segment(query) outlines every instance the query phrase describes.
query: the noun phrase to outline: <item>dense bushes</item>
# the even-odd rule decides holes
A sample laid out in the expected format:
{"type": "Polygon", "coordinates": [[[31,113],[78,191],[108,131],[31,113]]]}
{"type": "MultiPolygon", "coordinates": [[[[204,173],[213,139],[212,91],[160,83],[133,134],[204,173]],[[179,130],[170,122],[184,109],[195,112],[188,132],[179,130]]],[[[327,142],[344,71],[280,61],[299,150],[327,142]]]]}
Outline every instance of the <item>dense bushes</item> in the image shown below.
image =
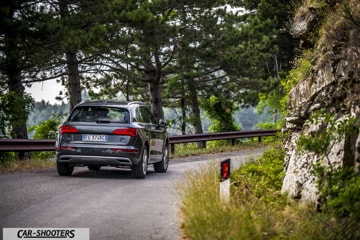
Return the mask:
{"type": "Polygon", "coordinates": [[[219,196],[218,168],[213,164],[204,165],[198,172],[188,172],[186,176],[187,181],[181,183],[179,188],[182,199],[183,227],[184,234],[190,239],[315,239],[333,240],[342,239],[359,239],[360,219],[360,180],[357,174],[352,170],[344,168],[333,172],[327,171],[323,168],[314,167],[319,180],[319,196],[322,203],[321,208],[317,209],[313,203],[309,204],[292,199],[281,193],[281,187],[284,174],[282,170],[284,154],[282,147],[276,147],[271,150],[267,151],[259,158],[246,163],[239,169],[232,172],[231,183],[231,201],[227,204],[222,203],[219,196]]]}

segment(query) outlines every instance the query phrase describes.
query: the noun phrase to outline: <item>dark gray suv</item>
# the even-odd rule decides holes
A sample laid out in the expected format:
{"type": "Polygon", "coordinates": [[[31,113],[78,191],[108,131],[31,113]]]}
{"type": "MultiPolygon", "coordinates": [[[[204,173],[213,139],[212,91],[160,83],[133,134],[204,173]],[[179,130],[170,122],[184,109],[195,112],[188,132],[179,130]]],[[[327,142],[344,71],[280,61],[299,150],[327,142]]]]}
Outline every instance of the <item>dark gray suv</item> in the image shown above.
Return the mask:
{"type": "Polygon", "coordinates": [[[68,176],[72,174],[74,167],[81,166],[87,166],[89,170],[99,171],[102,166],[125,167],[131,168],[133,177],[138,178],[144,178],[147,172],[148,164],[154,164],[154,171],[163,173],[167,171],[169,159],[169,141],[164,120],[156,121],[152,113],[143,103],[139,102],[103,101],[85,101],[74,107],[67,119],[60,127],[56,144],[56,154],[57,170],[58,174],[68,176]]]}

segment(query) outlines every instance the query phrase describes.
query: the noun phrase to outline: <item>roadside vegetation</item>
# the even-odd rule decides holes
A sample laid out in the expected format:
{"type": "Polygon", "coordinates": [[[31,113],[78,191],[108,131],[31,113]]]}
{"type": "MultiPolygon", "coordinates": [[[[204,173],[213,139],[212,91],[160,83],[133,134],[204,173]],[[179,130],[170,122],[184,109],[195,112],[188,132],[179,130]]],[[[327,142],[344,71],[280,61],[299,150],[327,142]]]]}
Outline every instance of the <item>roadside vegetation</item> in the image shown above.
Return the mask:
{"type": "Polygon", "coordinates": [[[0,153],[0,174],[16,172],[22,172],[31,171],[36,169],[40,169],[53,168],[56,166],[55,160],[55,153],[49,152],[41,152],[34,154],[30,155],[27,159],[23,160],[20,160],[16,159],[14,154],[12,153],[0,153]]]}
{"type": "Polygon", "coordinates": [[[178,189],[182,202],[182,213],[183,219],[182,228],[185,239],[305,239],[359,239],[360,235],[359,212],[359,189],[360,181],[354,172],[348,169],[341,169],[331,174],[327,174],[326,178],[320,178],[322,203],[320,208],[316,208],[314,204],[306,204],[295,199],[291,199],[281,192],[281,186],[283,178],[283,161],[284,155],[282,147],[277,146],[267,151],[257,159],[252,159],[238,170],[231,172],[231,201],[226,204],[221,201],[219,195],[219,173],[217,164],[205,164],[199,169],[187,173],[185,182],[179,183],[178,189]],[[325,191],[324,187],[329,179],[338,183],[325,191]]]}
{"type": "MultiPolygon", "coordinates": [[[[44,151],[42,152],[35,152],[25,153],[26,157],[20,159],[18,154],[10,152],[0,152],[0,174],[5,173],[24,171],[34,170],[35,169],[52,168],[56,166],[55,159],[55,152],[44,151]]],[[[63,115],[59,113],[60,114],[52,114],[52,116],[46,120],[38,123],[38,125],[29,127],[29,132],[33,132],[33,139],[55,139],[56,137],[58,127],[61,121],[63,115]]]]}

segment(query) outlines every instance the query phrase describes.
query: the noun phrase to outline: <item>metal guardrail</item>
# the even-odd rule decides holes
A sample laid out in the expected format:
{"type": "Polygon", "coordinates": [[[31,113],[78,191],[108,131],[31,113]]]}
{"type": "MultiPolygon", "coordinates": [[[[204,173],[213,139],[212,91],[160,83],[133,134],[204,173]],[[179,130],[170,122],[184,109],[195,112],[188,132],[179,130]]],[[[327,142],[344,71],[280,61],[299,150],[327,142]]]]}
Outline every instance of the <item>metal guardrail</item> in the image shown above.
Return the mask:
{"type": "MultiPolygon", "coordinates": [[[[204,142],[216,140],[232,140],[233,145],[236,139],[245,138],[252,138],[257,137],[260,143],[262,137],[271,136],[276,136],[279,130],[275,129],[276,130],[260,130],[238,131],[232,132],[210,133],[189,135],[171,136],[170,135],[169,140],[171,147],[171,151],[175,153],[175,145],[180,144],[194,142],[204,142]]],[[[0,139],[0,152],[19,152],[24,151],[28,152],[33,151],[55,151],[55,140],[41,140],[19,139],[0,139]]]]}
{"type": "Polygon", "coordinates": [[[194,142],[204,142],[216,140],[232,140],[232,144],[234,145],[236,139],[245,138],[252,138],[257,137],[260,144],[262,137],[271,136],[276,136],[277,134],[280,130],[276,129],[272,129],[270,130],[259,130],[237,131],[231,132],[209,133],[201,134],[187,135],[173,136],[169,137],[169,139],[171,146],[171,151],[175,153],[175,144],[178,144],[194,142]]]}
{"type": "Polygon", "coordinates": [[[0,152],[11,152],[28,151],[26,152],[33,151],[55,151],[55,140],[45,140],[15,139],[0,139],[0,152]]]}

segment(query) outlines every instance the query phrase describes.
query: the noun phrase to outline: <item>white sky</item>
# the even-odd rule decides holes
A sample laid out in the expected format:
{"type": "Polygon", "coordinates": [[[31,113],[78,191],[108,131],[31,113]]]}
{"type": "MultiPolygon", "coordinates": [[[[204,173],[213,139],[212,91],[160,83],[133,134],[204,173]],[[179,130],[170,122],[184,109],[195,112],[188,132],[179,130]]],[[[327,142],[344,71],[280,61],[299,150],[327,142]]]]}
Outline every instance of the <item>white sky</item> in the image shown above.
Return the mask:
{"type": "MultiPolygon", "coordinates": [[[[64,88],[61,84],[56,82],[56,80],[49,80],[49,81],[33,83],[31,87],[30,88],[26,87],[25,91],[31,94],[31,96],[36,100],[34,101],[39,101],[43,100],[52,104],[61,104],[61,101],[56,100],[55,97],[58,96],[60,91],[62,90],[64,95],[64,88]]],[[[64,99],[64,103],[68,100],[64,99]]]]}

